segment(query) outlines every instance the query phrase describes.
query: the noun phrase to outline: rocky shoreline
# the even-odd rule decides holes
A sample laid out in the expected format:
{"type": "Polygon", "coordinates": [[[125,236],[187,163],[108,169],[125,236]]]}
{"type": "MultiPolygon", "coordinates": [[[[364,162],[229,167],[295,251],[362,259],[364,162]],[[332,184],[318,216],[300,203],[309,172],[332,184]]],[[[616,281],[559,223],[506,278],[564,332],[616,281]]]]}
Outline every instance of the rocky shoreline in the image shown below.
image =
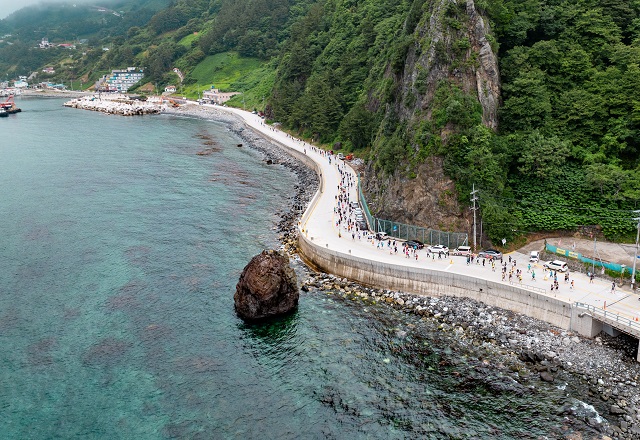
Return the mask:
{"type": "MultiPolygon", "coordinates": [[[[515,393],[523,392],[535,380],[554,383],[561,387],[562,377],[570,376],[588,391],[581,399],[593,409],[568,404],[558,408],[558,414],[589,427],[590,433],[566,435],[570,439],[591,438],[640,439],[640,365],[633,357],[636,341],[623,336],[615,338],[604,335],[591,340],[528,317],[471,300],[451,297],[427,297],[367,287],[324,273],[318,273],[304,266],[304,275],[301,279],[303,292],[316,292],[359,303],[363,306],[383,305],[417,317],[426,324],[436,326],[443,333],[453,334],[462,346],[471,353],[481,349],[492,356],[476,368],[481,372],[486,370],[486,375],[498,373],[511,380],[494,385],[515,393]]],[[[297,223],[301,214],[299,207],[305,207],[318,187],[318,178],[315,173],[263,137],[248,129],[234,116],[217,109],[192,105],[170,110],[166,113],[226,122],[249,146],[263,153],[266,160],[281,164],[297,174],[299,180],[294,193],[290,198],[291,211],[278,214],[282,217],[276,229],[283,248],[293,259],[300,260],[297,251],[297,223]]],[[[398,337],[406,337],[410,329],[398,331],[398,337]]],[[[582,432],[578,425],[576,432],[582,432]]]]}

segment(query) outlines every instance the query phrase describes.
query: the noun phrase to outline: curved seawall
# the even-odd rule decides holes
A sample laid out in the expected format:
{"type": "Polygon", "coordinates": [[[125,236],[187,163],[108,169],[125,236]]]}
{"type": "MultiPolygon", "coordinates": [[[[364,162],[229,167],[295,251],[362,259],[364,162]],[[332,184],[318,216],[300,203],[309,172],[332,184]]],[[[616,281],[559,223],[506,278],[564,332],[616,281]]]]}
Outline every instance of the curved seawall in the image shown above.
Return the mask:
{"type": "Polygon", "coordinates": [[[299,249],[302,256],[314,266],[323,271],[367,285],[386,289],[403,291],[420,295],[437,296],[452,296],[469,298],[491,305],[536,318],[568,330],[571,324],[571,312],[572,308],[570,303],[521,288],[516,285],[510,285],[458,274],[424,268],[413,268],[365,259],[338,252],[316,244],[301,232],[299,236],[299,249]]]}
{"type": "Polygon", "coordinates": [[[271,133],[261,129],[259,120],[253,121],[243,113],[237,112],[245,121],[247,126],[256,132],[267,136],[275,143],[316,172],[319,176],[320,186],[300,220],[299,224],[298,245],[300,256],[312,266],[322,271],[370,286],[428,296],[451,296],[468,298],[535,318],[565,329],[570,329],[572,325],[572,306],[571,302],[548,296],[541,292],[513,284],[501,283],[463,274],[425,268],[411,267],[359,257],[332,249],[336,242],[327,239],[325,227],[332,226],[322,226],[321,238],[317,237],[319,230],[309,233],[308,224],[314,216],[322,214],[316,210],[327,197],[334,198],[330,190],[324,191],[332,185],[327,174],[323,175],[323,167],[328,166],[315,160],[315,154],[304,154],[302,145],[289,145],[289,139],[280,141],[271,133]]]}

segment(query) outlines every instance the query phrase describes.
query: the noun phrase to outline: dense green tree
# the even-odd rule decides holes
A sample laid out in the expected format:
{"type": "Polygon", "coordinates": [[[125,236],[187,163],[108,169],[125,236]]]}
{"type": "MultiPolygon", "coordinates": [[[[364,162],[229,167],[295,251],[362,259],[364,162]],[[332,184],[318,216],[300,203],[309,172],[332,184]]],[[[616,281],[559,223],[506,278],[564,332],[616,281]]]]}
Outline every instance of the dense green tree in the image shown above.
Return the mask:
{"type": "Polygon", "coordinates": [[[342,138],[348,141],[356,149],[362,149],[370,146],[373,140],[375,125],[375,115],[370,112],[365,108],[364,103],[358,103],[352,107],[342,120],[339,127],[339,133],[342,138]]]}
{"type": "Polygon", "coordinates": [[[556,177],[560,174],[562,165],[564,164],[571,151],[569,143],[560,139],[556,136],[546,137],[538,130],[534,130],[528,134],[524,140],[518,160],[519,165],[519,171],[523,174],[535,177],[539,179],[551,179],[556,177]]]}
{"type": "Polygon", "coordinates": [[[147,59],[147,64],[145,72],[151,81],[157,81],[162,83],[167,82],[162,80],[163,76],[172,70],[173,62],[186,52],[186,48],[184,46],[178,45],[172,42],[164,42],[158,46],[150,49],[147,59]]]}
{"type": "Polygon", "coordinates": [[[501,110],[501,124],[504,130],[511,131],[541,129],[552,114],[551,96],[546,84],[546,73],[536,68],[523,72],[510,83],[503,85],[505,102],[501,110]]]}

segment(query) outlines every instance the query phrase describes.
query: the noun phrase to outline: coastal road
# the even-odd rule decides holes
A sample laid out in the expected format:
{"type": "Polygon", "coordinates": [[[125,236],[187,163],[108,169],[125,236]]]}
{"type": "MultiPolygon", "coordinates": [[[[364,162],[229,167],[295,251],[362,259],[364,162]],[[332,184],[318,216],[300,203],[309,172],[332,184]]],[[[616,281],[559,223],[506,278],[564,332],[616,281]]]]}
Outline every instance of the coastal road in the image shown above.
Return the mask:
{"type": "MultiPolygon", "coordinates": [[[[305,222],[300,225],[301,232],[311,239],[317,244],[339,252],[359,257],[406,267],[419,267],[466,275],[497,282],[510,283],[501,280],[502,276],[498,264],[493,272],[490,264],[474,263],[467,266],[465,257],[431,258],[425,249],[418,251],[418,258],[406,258],[401,251],[401,241],[398,245],[398,253],[392,252],[386,246],[380,249],[376,240],[367,240],[362,236],[354,239],[344,226],[336,225],[337,215],[334,211],[337,205],[337,197],[340,192],[341,173],[349,173],[353,181],[357,181],[355,173],[347,163],[318,149],[307,143],[264,123],[259,116],[239,109],[216,106],[212,106],[240,116],[247,125],[264,136],[305,154],[318,164],[321,174],[323,191],[313,211],[305,222]]],[[[618,287],[612,292],[611,282],[596,278],[592,284],[584,273],[571,273],[570,277],[574,282],[574,287],[564,283],[564,274],[558,273],[559,289],[551,291],[551,280],[546,280],[542,261],[532,266],[537,278],[534,282],[528,270],[528,255],[516,252],[504,256],[507,262],[509,256],[516,261],[517,267],[523,271],[522,285],[545,295],[572,303],[577,301],[616,313],[631,320],[640,320],[640,303],[638,295],[625,288],[618,287]]],[[[347,189],[349,201],[357,201],[357,185],[347,189]]]]}

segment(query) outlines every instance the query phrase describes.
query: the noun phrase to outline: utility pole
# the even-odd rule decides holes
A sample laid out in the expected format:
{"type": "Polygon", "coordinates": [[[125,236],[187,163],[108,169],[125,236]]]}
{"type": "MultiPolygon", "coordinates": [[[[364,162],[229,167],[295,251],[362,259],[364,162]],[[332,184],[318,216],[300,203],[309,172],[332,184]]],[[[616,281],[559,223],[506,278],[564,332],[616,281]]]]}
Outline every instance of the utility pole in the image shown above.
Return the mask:
{"type": "Polygon", "coordinates": [[[592,274],[595,274],[595,261],[597,253],[597,239],[594,235],[594,247],[592,263],[592,274]]]}
{"type": "MultiPolygon", "coordinates": [[[[638,250],[640,235],[640,217],[636,217],[632,219],[637,221],[637,229],[636,246],[633,264],[631,279],[631,286],[632,292],[635,288],[635,282],[636,266],[636,262],[638,258],[638,250]]],[[[636,215],[640,214],[640,210],[633,211],[636,215]]]]}
{"type": "Polygon", "coordinates": [[[476,202],[479,198],[475,195],[478,191],[479,190],[475,190],[475,184],[473,184],[471,195],[471,202],[473,203],[473,207],[471,208],[473,211],[473,250],[475,254],[477,247],[476,236],[477,238],[476,227],[476,213],[477,209],[476,202]]]}

